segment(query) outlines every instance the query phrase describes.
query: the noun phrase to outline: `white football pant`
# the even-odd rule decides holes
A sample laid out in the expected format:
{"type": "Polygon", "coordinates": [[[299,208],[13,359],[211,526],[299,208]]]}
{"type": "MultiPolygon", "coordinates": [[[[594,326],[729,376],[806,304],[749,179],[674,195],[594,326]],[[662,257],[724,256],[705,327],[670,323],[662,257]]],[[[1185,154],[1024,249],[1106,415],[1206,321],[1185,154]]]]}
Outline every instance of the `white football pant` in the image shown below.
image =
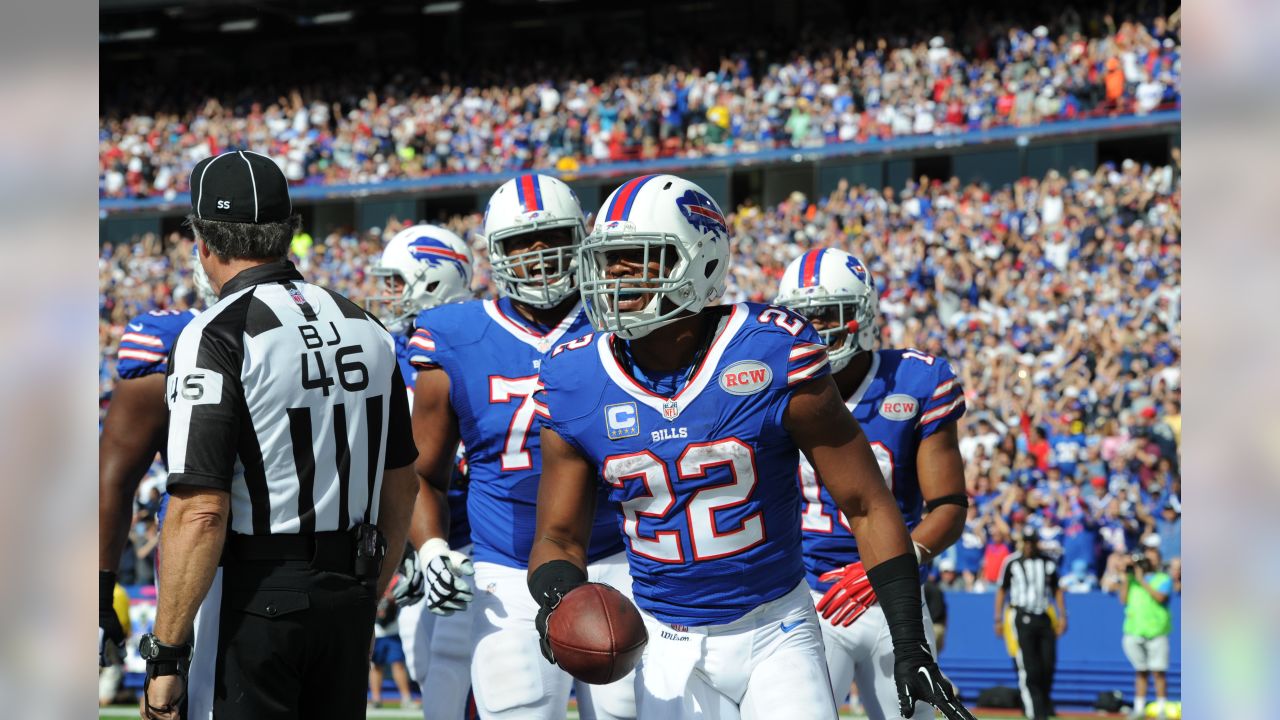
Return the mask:
{"type": "MultiPolygon", "coordinates": [[[[460,720],[465,717],[466,705],[471,683],[470,670],[472,655],[472,621],[476,614],[470,605],[463,611],[447,616],[439,616],[429,611],[425,599],[401,610],[399,616],[399,629],[409,674],[422,690],[422,709],[424,720],[460,720]]],[[[469,545],[458,550],[469,557],[472,549],[469,545]]],[[[471,583],[474,578],[463,578],[471,583]]]]}
{"type": "MultiPolygon", "coordinates": [[[[634,673],[608,685],[593,685],[577,682],[561,668],[546,661],[539,650],[539,638],[534,623],[539,608],[528,590],[527,570],[478,561],[475,565],[472,637],[474,650],[471,672],[471,682],[478,712],[482,718],[508,720],[564,720],[571,686],[576,690],[580,717],[584,720],[629,720],[636,716],[634,673]]],[[[588,580],[609,584],[631,598],[631,578],[625,552],[588,565],[588,580]]]]}
{"type": "Polygon", "coordinates": [[[817,615],[806,584],[802,583],[781,598],[758,606],[740,619],[721,625],[690,627],[667,624],[642,611],[650,637],[637,672],[637,701],[640,720],[761,720],[768,718],[836,719],[837,711],[830,687],[817,615]]]}
{"type": "MultiPolygon", "coordinates": [[[[887,720],[899,717],[899,705],[894,675],[894,657],[891,636],[884,612],[878,602],[868,609],[849,627],[837,627],[820,618],[826,661],[829,671],[832,695],[842,701],[849,693],[851,684],[856,683],[860,699],[869,720],[887,720]]],[[[935,631],[929,612],[922,599],[922,613],[927,641],[936,658],[935,631]]],[[[934,708],[926,702],[916,702],[914,720],[934,720],[934,708]]],[[[822,593],[811,592],[814,603],[821,599],[822,593]]]]}

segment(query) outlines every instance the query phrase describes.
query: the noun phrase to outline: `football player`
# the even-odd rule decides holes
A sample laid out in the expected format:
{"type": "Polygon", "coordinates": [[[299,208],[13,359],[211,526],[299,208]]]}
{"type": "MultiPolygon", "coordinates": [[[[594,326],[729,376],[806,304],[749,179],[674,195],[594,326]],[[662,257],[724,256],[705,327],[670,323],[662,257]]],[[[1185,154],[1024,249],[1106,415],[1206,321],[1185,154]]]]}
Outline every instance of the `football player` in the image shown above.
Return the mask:
{"type": "MultiPolygon", "coordinates": [[[[575,251],[585,232],[582,208],[567,185],[546,175],[525,174],[505,183],[492,195],[486,210],[483,230],[499,299],[440,306],[421,314],[411,344],[411,362],[419,368],[412,412],[420,475],[442,490],[448,483],[459,438],[465,446],[470,476],[467,506],[473,544],[475,599],[471,680],[478,711],[484,718],[565,718],[572,677],[541,659],[534,622],[538,609],[525,588],[525,574],[534,537],[535,509],[542,454],[534,417],[546,411],[535,400],[541,356],[554,345],[591,329],[579,303],[574,272],[575,251]]],[[[428,603],[456,611],[472,598],[464,570],[445,542],[447,510],[434,493],[421,493],[412,526],[445,558],[427,565],[428,603]]],[[[583,560],[589,576],[629,593],[630,582],[621,537],[608,512],[602,512],[584,542],[583,560]]],[[[630,676],[608,686],[578,685],[580,716],[602,718],[635,717],[633,680],[630,676]]],[[[600,504],[609,505],[602,491],[600,504]]]]}
{"type": "MultiPolygon", "coordinates": [[[[834,381],[844,403],[864,431],[913,540],[917,558],[923,563],[954,544],[963,532],[968,503],[956,425],[965,410],[963,391],[947,360],[914,350],[876,350],[877,293],[866,266],[851,254],[833,249],[814,249],[793,260],[781,278],[777,303],[805,316],[825,341],[834,381]]],[[[811,464],[801,458],[800,477],[804,499],[802,527],[806,577],[823,618],[821,626],[833,693],[842,700],[854,680],[870,720],[896,716],[897,698],[887,620],[868,581],[851,526],[811,464]]],[[[934,645],[932,618],[921,608],[930,646],[934,645]]],[[[923,704],[916,710],[919,717],[932,718],[932,709],[923,704]]]]}
{"type": "MultiPolygon", "coordinates": [[[[707,307],[722,295],[730,258],[730,236],[719,205],[695,184],[669,174],[635,178],[613,192],[579,254],[579,279],[584,302],[596,332],[556,346],[543,362],[543,476],[539,492],[537,538],[530,561],[529,590],[540,605],[538,625],[543,634],[561,596],[590,578],[583,568],[590,528],[610,506],[597,507],[597,487],[609,489],[628,543],[634,594],[648,628],[648,642],[637,670],[637,704],[640,718],[836,718],[818,621],[806,582],[799,522],[802,497],[794,477],[800,451],[810,458],[850,520],[893,635],[896,678],[904,716],[910,716],[917,698],[940,705],[949,718],[972,718],[957,702],[930,654],[920,612],[919,568],[907,531],[867,441],[838,394],[822,339],[802,317],[785,308],[751,303],[707,307]]],[[[543,652],[554,663],[549,642],[543,652]]]]}
{"type": "MultiPolygon", "coordinates": [[[[472,253],[467,243],[451,231],[431,225],[416,225],[404,229],[394,236],[369,272],[383,281],[383,292],[366,298],[365,307],[378,318],[396,339],[401,372],[407,383],[411,405],[417,370],[409,361],[414,352],[415,318],[430,308],[471,299],[472,253]]],[[[395,587],[414,588],[395,600],[400,607],[398,623],[409,672],[424,693],[423,712],[425,719],[458,720],[466,715],[470,683],[471,625],[474,614],[463,608],[449,608],[437,595],[431,603],[420,603],[410,574],[410,583],[396,583],[395,587]]],[[[417,524],[410,529],[410,541],[417,551],[418,567],[429,573],[449,562],[454,564],[444,571],[470,575],[470,529],[467,521],[465,460],[458,459],[443,498],[428,483],[421,483],[419,498],[431,492],[436,503],[448,503],[450,529],[446,538],[429,539],[417,524]]]]}
{"type": "MultiPolygon", "coordinates": [[[[99,448],[99,643],[100,665],[104,663],[106,644],[112,643],[122,651],[126,638],[111,604],[119,561],[126,546],[134,496],[140,483],[158,453],[164,454],[169,412],[165,403],[167,358],[180,333],[199,311],[193,308],[186,310],[153,310],[130,320],[121,339],[117,356],[117,381],[103,422],[99,448]]],[[[221,581],[219,572],[197,615],[193,654],[187,680],[187,709],[183,717],[208,717],[212,710],[216,642],[199,642],[202,637],[216,638],[221,581]]],[[[193,259],[192,279],[198,296],[208,307],[218,300],[198,259],[193,259]]],[[[163,494],[157,522],[162,525],[169,495],[163,494]]]]}

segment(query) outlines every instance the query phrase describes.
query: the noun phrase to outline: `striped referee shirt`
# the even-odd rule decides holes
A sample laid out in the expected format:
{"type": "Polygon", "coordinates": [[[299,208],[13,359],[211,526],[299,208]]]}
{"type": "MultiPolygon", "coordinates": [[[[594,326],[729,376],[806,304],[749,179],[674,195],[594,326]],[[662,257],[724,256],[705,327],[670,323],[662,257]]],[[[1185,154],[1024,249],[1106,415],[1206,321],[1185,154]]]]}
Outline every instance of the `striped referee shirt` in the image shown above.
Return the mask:
{"type": "Polygon", "coordinates": [[[1026,557],[1020,552],[1015,552],[1007,557],[1002,567],[1000,581],[1001,586],[1007,593],[1010,606],[1017,610],[1032,614],[1043,614],[1047,612],[1059,584],[1057,563],[1053,560],[1042,556],[1026,557]]]}
{"type": "Polygon", "coordinates": [[[219,302],[188,324],[175,343],[169,362],[166,399],[171,413],[168,439],[169,487],[198,486],[230,492],[230,531],[250,535],[305,533],[346,530],[364,521],[376,523],[383,470],[409,465],[418,455],[412,439],[405,385],[397,363],[394,340],[380,324],[350,300],[325,288],[306,283],[290,262],[282,260],[243,270],[223,286],[219,302]]]}

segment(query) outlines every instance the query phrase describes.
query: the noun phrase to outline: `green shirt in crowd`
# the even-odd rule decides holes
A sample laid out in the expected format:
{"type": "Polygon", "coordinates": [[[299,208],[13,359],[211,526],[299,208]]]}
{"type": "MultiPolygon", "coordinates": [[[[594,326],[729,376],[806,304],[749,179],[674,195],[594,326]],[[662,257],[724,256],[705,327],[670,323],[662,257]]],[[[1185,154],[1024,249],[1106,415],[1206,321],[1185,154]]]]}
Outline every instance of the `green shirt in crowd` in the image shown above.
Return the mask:
{"type": "Polygon", "coordinates": [[[1172,628],[1168,599],[1172,592],[1173,583],[1169,574],[1157,572],[1146,575],[1148,585],[1166,596],[1166,603],[1160,603],[1133,577],[1128,578],[1128,591],[1123,630],[1125,635],[1146,638],[1152,638],[1168,635],[1172,628]]]}

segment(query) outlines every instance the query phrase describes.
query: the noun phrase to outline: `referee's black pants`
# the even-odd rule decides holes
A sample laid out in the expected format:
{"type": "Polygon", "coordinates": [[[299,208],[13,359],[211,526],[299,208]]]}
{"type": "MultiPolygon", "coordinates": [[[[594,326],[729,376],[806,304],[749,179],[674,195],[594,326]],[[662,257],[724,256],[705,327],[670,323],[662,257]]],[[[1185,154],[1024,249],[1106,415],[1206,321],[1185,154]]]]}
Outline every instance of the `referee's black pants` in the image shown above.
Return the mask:
{"type": "Polygon", "coordinates": [[[1047,720],[1054,712],[1051,697],[1053,680],[1056,668],[1056,647],[1057,637],[1048,613],[1034,614],[1016,610],[1014,621],[1019,650],[1015,659],[1018,669],[1020,690],[1026,715],[1033,720],[1047,720]]]}
{"type": "Polygon", "coordinates": [[[256,553],[253,545],[233,537],[224,556],[224,573],[214,697],[214,717],[218,720],[297,720],[319,718],[339,720],[365,718],[369,657],[376,604],[374,581],[359,581],[351,572],[350,543],[337,536],[311,560],[269,558],[272,552],[256,553]]]}

